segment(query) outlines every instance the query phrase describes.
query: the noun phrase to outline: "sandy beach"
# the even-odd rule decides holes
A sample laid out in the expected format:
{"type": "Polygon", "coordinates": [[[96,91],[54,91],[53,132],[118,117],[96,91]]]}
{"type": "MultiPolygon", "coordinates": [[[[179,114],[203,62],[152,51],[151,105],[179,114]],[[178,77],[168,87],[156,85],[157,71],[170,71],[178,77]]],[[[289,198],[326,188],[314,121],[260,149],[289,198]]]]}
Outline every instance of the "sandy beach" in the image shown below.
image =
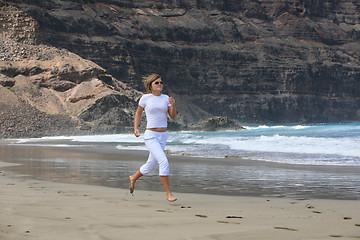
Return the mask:
{"type": "MultiPolygon", "coordinates": [[[[99,186],[42,181],[27,178],[0,168],[0,239],[9,240],[34,239],[38,240],[59,239],[139,239],[143,238],[154,239],[294,239],[360,239],[360,220],[359,201],[347,200],[327,200],[226,196],[199,194],[190,194],[175,192],[178,201],[171,203],[167,202],[163,192],[153,191],[135,190],[134,195],[129,194],[128,190],[99,186]]],[[[0,167],[12,165],[8,163],[1,163],[0,167]]]]}

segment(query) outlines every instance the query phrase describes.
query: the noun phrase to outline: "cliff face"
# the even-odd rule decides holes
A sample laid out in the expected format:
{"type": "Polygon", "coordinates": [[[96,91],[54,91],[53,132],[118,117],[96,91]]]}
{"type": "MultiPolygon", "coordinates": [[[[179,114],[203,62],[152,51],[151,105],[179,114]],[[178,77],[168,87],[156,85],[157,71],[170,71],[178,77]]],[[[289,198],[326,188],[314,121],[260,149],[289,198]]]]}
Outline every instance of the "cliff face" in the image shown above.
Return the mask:
{"type": "Polygon", "coordinates": [[[0,137],[31,137],[49,135],[72,134],[78,134],[94,132],[121,132],[132,126],[133,114],[137,106],[137,98],[142,94],[114,78],[98,65],[66,50],[39,44],[39,31],[37,22],[25,13],[13,7],[4,6],[4,10],[0,12],[1,31],[0,36],[0,122],[0,137]]]}
{"type": "Polygon", "coordinates": [[[69,1],[37,1],[13,0],[7,2],[23,11],[36,20],[41,33],[42,42],[60,48],[65,48],[85,59],[93,61],[116,79],[138,90],[143,90],[141,77],[150,73],[159,73],[166,84],[167,93],[175,96],[182,123],[193,123],[213,115],[227,116],[240,122],[255,123],[289,123],[343,121],[358,121],[360,117],[360,25],[359,21],[360,5],[357,1],[335,0],[316,1],[310,0],[276,1],[259,0],[225,1],[186,0],[176,1],[143,1],[117,0],[69,1]]]}

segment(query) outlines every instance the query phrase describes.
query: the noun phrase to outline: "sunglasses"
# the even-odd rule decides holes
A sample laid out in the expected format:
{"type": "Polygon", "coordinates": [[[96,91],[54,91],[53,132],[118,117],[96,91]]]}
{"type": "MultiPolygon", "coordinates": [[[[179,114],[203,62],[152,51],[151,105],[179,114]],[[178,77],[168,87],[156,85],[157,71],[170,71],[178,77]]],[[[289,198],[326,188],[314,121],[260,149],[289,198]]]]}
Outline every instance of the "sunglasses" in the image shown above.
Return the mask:
{"type": "Polygon", "coordinates": [[[159,84],[163,85],[163,82],[161,81],[157,81],[153,83],[157,85],[159,84]]]}

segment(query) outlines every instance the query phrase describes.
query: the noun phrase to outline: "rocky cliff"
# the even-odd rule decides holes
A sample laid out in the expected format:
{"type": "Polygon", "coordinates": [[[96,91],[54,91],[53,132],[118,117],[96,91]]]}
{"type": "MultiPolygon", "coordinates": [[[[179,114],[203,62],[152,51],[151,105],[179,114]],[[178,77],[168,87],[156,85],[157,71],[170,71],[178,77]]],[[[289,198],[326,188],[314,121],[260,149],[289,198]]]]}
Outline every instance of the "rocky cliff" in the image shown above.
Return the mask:
{"type": "Polygon", "coordinates": [[[137,106],[137,98],[142,94],[114,78],[98,65],[66,50],[40,44],[38,24],[33,18],[15,8],[6,5],[0,15],[1,30],[0,39],[0,93],[0,116],[1,122],[0,133],[1,137],[34,137],[47,135],[76,134],[126,131],[132,124],[133,114],[137,106]]]}
{"type": "MultiPolygon", "coordinates": [[[[36,37],[43,44],[72,52],[84,59],[94,62],[106,77],[98,79],[107,86],[113,87],[117,84],[108,84],[106,81],[121,83],[142,92],[141,76],[155,72],[161,75],[166,84],[167,93],[176,97],[180,119],[178,125],[190,124],[214,115],[226,116],[234,120],[245,123],[288,123],[358,121],[360,117],[360,25],[359,21],[360,5],[359,1],[333,0],[316,1],[312,0],[270,1],[266,0],[212,1],[200,0],[158,1],[102,0],[64,1],[42,1],[10,0],[8,4],[25,13],[35,21],[34,28],[39,29],[36,37]]],[[[78,116],[88,122],[103,110],[93,106],[93,110],[78,116]]],[[[114,106],[105,99],[97,101],[105,106],[114,106]]],[[[71,84],[62,82],[60,88],[65,84],[68,91],[71,84]]]]}

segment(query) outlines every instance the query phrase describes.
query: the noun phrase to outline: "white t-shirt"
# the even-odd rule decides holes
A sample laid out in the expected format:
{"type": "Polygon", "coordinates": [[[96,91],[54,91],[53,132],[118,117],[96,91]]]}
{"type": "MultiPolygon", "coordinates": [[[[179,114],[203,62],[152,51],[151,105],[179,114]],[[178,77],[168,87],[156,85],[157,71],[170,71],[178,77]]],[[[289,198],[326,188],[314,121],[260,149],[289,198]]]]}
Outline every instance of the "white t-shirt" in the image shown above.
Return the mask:
{"type": "Polygon", "coordinates": [[[141,97],[139,101],[139,105],[144,108],[145,112],[146,112],[147,124],[147,128],[158,128],[167,127],[167,119],[168,107],[172,105],[169,102],[169,96],[162,94],[160,96],[156,96],[150,93],[151,94],[146,94],[141,97]]]}

